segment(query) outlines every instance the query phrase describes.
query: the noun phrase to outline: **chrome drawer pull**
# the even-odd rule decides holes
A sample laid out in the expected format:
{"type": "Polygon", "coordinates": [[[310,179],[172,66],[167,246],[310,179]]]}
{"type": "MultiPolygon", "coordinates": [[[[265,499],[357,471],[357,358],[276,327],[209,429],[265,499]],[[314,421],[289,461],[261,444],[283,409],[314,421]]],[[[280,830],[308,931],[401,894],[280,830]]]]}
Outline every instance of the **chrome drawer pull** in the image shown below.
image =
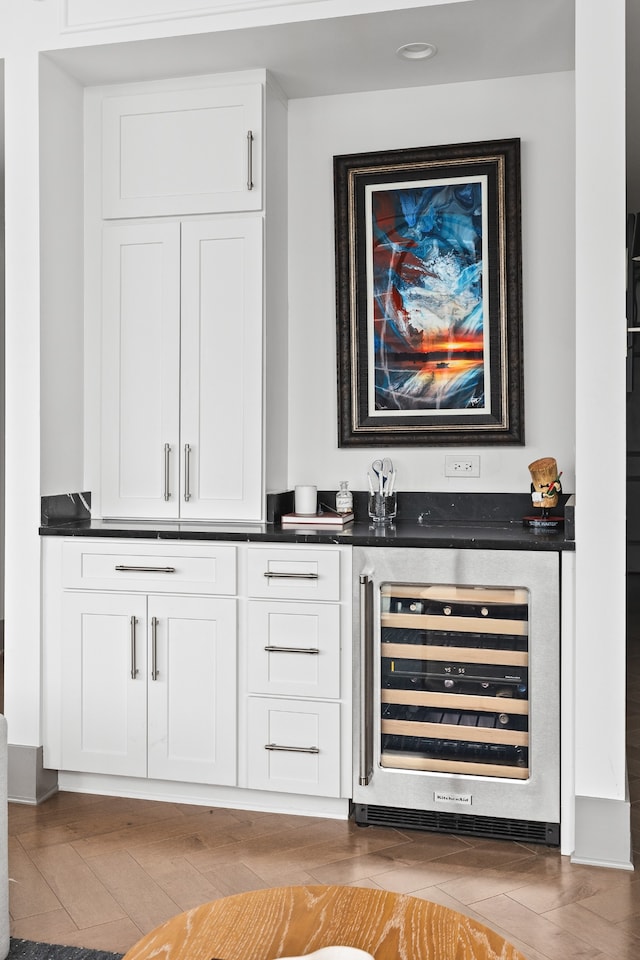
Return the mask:
{"type": "Polygon", "coordinates": [[[130,634],[131,656],[131,679],[135,680],[139,671],[138,670],[136,662],[136,630],[137,618],[134,616],[130,616],[130,634]]]}
{"type": "Polygon", "coordinates": [[[152,617],[151,621],[152,633],[152,656],[151,679],[155,682],[158,678],[159,673],[157,667],[157,629],[159,621],[157,617],[152,617]]]}
{"type": "Polygon", "coordinates": [[[254,187],[253,178],[253,142],[254,138],[251,130],[247,130],[247,188],[250,192],[254,187]]]}
{"type": "Polygon", "coordinates": [[[264,577],[272,579],[296,579],[315,580],[319,579],[319,575],[316,573],[295,573],[264,571],[264,577]]]}
{"type": "Polygon", "coordinates": [[[184,501],[189,502],[191,498],[190,485],[190,460],[191,446],[187,443],[185,443],[184,448],[184,501]]]}
{"type": "Polygon", "coordinates": [[[177,568],[168,566],[164,567],[140,566],[130,565],[116,565],[115,570],[119,572],[139,572],[152,573],[156,572],[163,573],[175,573],[177,568]]]}
{"type": "Polygon", "coordinates": [[[165,443],[164,448],[164,500],[167,501],[171,498],[169,487],[170,485],[170,459],[171,447],[169,443],[165,443]]]}
{"type": "Polygon", "coordinates": [[[306,747],[286,746],[272,743],[270,744],[265,744],[265,750],[272,751],[281,751],[302,753],[309,754],[319,754],[320,751],[318,747],[306,747]]]}
{"type": "Polygon", "coordinates": [[[269,645],[264,647],[265,652],[294,653],[318,655],[320,652],[319,648],[284,647],[280,646],[269,645]]]}

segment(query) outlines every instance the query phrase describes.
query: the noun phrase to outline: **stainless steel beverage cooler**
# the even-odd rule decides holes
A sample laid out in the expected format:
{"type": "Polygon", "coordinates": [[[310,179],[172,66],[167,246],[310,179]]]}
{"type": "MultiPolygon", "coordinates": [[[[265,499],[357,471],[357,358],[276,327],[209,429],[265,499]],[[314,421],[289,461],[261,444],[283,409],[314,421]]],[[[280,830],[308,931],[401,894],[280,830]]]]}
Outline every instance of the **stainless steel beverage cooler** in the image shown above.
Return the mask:
{"type": "Polygon", "coordinates": [[[354,754],[353,811],[356,822],[555,844],[559,843],[560,802],[559,737],[560,658],[559,653],[559,558],[556,552],[534,551],[373,547],[354,549],[356,632],[354,675],[354,754]]]}

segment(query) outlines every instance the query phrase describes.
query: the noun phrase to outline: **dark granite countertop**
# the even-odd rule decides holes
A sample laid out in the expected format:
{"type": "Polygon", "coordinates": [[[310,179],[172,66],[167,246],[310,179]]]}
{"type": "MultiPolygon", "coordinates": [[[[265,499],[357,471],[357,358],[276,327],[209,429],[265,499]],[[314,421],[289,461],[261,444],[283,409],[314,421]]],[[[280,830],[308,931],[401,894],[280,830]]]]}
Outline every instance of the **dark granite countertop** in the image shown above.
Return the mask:
{"type": "Polygon", "coordinates": [[[42,536],[133,538],[168,540],[215,540],[219,541],[324,544],[341,544],[357,546],[381,546],[552,551],[574,550],[573,529],[573,502],[565,497],[562,507],[564,522],[557,530],[536,530],[522,524],[522,516],[531,513],[528,496],[484,494],[477,495],[406,494],[397,522],[392,525],[371,524],[366,518],[366,500],[355,494],[356,520],[342,528],[282,527],[278,517],[290,508],[287,498],[270,504],[273,521],[268,523],[175,522],[132,520],[102,520],[73,515],[73,511],[56,511],[49,506],[39,531],[42,536]]]}

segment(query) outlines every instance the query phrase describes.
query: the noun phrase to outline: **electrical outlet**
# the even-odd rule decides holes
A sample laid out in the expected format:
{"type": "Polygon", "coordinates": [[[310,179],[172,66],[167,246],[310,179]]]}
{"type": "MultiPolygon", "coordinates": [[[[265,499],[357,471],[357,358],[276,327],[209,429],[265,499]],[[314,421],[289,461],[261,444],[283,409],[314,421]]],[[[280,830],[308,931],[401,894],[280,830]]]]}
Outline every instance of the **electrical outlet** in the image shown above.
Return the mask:
{"type": "Polygon", "coordinates": [[[480,459],[479,455],[467,455],[463,456],[447,455],[445,458],[445,476],[450,477],[466,477],[471,478],[480,476],[480,459]]]}

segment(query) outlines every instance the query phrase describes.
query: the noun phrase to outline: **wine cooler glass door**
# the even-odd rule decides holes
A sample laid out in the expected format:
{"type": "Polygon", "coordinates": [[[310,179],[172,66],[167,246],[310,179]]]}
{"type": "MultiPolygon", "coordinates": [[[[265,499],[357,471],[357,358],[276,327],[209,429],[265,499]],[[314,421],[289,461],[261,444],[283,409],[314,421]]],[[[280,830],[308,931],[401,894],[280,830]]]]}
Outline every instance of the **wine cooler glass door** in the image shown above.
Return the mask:
{"type": "Polygon", "coordinates": [[[380,765],[388,768],[527,779],[529,775],[528,676],[528,589],[516,587],[478,587],[387,582],[380,585],[380,765]]]}
{"type": "Polygon", "coordinates": [[[559,822],[559,563],[557,553],[397,548],[357,548],[353,551],[358,579],[355,597],[360,641],[355,664],[354,802],[423,810],[433,809],[474,815],[559,822]]]}

